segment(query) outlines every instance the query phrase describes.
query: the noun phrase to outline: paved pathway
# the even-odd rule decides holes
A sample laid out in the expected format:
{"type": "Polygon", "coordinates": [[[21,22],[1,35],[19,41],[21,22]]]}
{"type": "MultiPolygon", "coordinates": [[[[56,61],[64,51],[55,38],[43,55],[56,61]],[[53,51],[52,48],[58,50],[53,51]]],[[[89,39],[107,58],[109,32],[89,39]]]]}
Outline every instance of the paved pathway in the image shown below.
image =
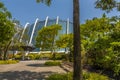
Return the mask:
{"type": "Polygon", "coordinates": [[[36,61],[38,60],[34,61],[20,61],[19,63],[15,64],[0,65],[0,80],[46,80],[44,79],[43,78],[53,73],[65,73],[65,71],[58,66],[51,66],[47,67],[49,66],[44,66],[45,61],[43,60],[36,61]]]}

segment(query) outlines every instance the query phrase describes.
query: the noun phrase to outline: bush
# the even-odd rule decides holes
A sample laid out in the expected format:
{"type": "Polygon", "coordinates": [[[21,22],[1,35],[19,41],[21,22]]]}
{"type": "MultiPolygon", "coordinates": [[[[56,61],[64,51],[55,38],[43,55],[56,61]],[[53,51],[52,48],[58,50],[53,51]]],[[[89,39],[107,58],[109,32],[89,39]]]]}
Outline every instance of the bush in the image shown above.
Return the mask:
{"type": "Polygon", "coordinates": [[[48,77],[47,80],[72,80],[72,74],[70,73],[66,74],[54,74],[48,77]]]}
{"type": "Polygon", "coordinates": [[[53,56],[49,59],[56,60],[64,60],[66,58],[66,54],[60,53],[55,53],[55,56],[53,56]]]}
{"type": "Polygon", "coordinates": [[[106,76],[96,73],[84,72],[83,75],[83,79],[86,80],[108,80],[110,79],[106,76]]]}
{"type": "MultiPolygon", "coordinates": [[[[83,80],[110,80],[108,77],[97,73],[92,73],[84,72],[83,75],[83,80]]],[[[73,74],[72,73],[68,73],[66,74],[55,74],[51,75],[46,79],[49,80],[73,80],[72,76],[73,78],[73,74]]]]}
{"type": "Polygon", "coordinates": [[[62,63],[58,61],[48,61],[44,63],[46,64],[44,65],[51,66],[58,66],[62,63]]]}
{"type": "Polygon", "coordinates": [[[18,54],[13,57],[16,57],[14,58],[18,60],[22,59],[22,55],[18,55],[18,54]]]}
{"type": "MultiPolygon", "coordinates": [[[[55,53],[55,57],[52,57],[54,56],[50,53],[42,53],[40,54],[30,53],[25,57],[28,58],[28,56],[31,60],[40,59],[46,59],[57,60],[61,60],[66,59],[66,54],[60,53],[55,53]]],[[[18,59],[20,56],[17,56],[18,59]]]]}
{"type": "Polygon", "coordinates": [[[29,57],[29,59],[34,60],[36,57],[36,55],[32,54],[30,54],[26,56],[26,58],[29,57]]]}
{"type": "Polygon", "coordinates": [[[1,59],[0,64],[15,64],[19,62],[19,60],[8,60],[4,61],[2,60],[1,59]]]}

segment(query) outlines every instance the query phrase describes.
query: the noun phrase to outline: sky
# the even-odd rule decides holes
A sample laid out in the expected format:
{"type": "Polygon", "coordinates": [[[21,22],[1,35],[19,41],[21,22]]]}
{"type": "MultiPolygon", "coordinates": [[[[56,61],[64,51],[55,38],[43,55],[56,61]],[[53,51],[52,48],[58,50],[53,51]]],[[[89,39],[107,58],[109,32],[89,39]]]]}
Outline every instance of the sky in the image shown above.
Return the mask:
{"type": "MultiPolygon", "coordinates": [[[[39,18],[39,20],[45,20],[46,16],[49,16],[50,19],[54,19],[58,16],[63,20],[67,20],[68,17],[72,23],[73,13],[72,15],[73,11],[73,3],[72,5],[73,0],[53,0],[52,4],[49,7],[44,4],[38,3],[36,3],[36,0],[0,0],[1,1],[4,3],[7,8],[11,13],[13,18],[14,18],[20,21],[21,24],[24,25],[28,22],[31,24],[35,22],[36,18],[39,18]]],[[[92,19],[94,17],[101,17],[104,12],[105,14],[105,12],[99,9],[95,9],[95,4],[94,4],[96,0],[80,0],[80,23],[84,23],[86,19],[92,19]]],[[[107,14],[109,16],[107,17],[115,16],[120,14],[120,12],[118,12],[115,10],[114,9],[111,13],[107,14]]]]}

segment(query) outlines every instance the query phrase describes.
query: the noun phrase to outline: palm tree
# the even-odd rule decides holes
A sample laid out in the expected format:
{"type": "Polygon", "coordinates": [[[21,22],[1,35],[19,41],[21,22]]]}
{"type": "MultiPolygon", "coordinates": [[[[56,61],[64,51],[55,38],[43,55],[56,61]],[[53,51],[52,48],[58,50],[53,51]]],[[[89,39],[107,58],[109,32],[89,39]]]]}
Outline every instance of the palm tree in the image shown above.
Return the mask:
{"type": "MultiPolygon", "coordinates": [[[[81,45],[80,34],[80,25],[79,21],[80,23],[79,18],[79,0],[73,0],[73,20],[74,34],[74,69],[73,76],[73,80],[82,80],[82,72],[81,57],[81,48],[80,43],[81,45]]],[[[50,5],[52,0],[36,0],[37,2],[41,2],[47,4],[49,7],[50,5]]]]}

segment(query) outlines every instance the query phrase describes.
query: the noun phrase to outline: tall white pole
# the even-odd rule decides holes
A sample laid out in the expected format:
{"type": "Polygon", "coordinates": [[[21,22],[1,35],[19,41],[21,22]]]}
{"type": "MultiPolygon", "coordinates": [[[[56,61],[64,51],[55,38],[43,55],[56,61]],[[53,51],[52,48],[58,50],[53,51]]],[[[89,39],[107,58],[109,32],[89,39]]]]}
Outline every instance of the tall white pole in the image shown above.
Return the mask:
{"type": "Polygon", "coordinates": [[[26,29],[29,24],[28,22],[27,22],[22,32],[22,34],[20,38],[20,42],[22,42],[22,40],[24,33],[26,29]]]}
{"type": "Polygon", "coordinates": [[[67,20],[67,34],[69,34],[69,17],[67,20]]]}
{"type": "Polygon", "coordinates": [[[47,15],[44,27],[48,26],[47,25],[48,19],[49,17],[47,15]]]}
{"type": "Polygon", "coordinates": [[[33,37],[33,36],[35,29],[37,22],[39,19],[37,18],[34,25],[32,32],[30,39],[29,44],[31,44],[33,37]]]}
{"type": "Polygon", "coordinates": [[[59,16],[57,16],[56,23],[57,25],[59,21],[59,16]]]}

